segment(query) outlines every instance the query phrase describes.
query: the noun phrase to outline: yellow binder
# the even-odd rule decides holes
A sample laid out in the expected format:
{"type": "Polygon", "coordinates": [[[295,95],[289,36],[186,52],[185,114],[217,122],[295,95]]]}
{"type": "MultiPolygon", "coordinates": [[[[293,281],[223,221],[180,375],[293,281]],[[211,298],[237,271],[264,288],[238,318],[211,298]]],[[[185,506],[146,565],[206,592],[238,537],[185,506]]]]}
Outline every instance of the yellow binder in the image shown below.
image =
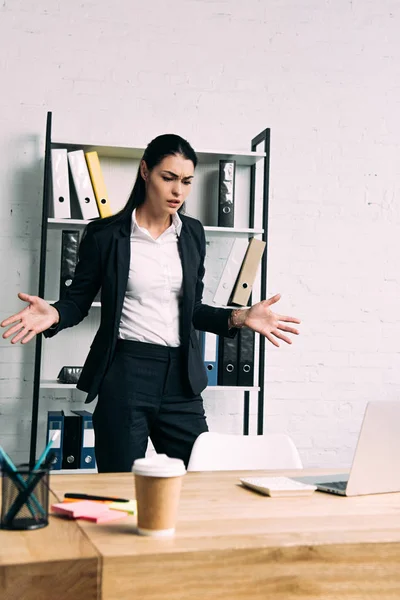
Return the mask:
{"type": "Polygon", "coordinates": [[[95,151],[85,153],[85,157],[90,175],[95,196],[101,218],[104,218],[112,215],[112,213],[104,180],[97,152],[95,151]]]}

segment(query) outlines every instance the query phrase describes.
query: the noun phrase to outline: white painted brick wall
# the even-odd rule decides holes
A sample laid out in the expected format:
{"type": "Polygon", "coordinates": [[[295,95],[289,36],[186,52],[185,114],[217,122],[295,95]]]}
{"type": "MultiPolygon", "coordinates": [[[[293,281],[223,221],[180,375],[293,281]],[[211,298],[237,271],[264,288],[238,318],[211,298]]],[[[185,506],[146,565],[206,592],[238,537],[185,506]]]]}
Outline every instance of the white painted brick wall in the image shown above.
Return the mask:
{"type": "MultiPolygon", "coordinates": [[[[400,131],[399,104],[399,6],[394,0],[309,0],[306,4],[295,0],[238,0],[150,2],[68,0],[3,0],[0,5],[0,190],[1,318],[18,309],[17,290],[37,291],[44,122],[47,110],[53,110],[55,137],[88,141],[142,146],[160,132],[175,131],[188,138],[195,147],[248,149],[251,137],[269,125],[272,130],[271,181],[268,282],[269,293],[281,291],[280,313],[292,313],[302,318],[302,334],[292,347],[268,348],[266,374],[265,429],[287,431],[293,436],[306,465],[349,465],[367,400],[400,398],[399,305],[400,204],[397,180],[400,131]]],[[[10,347],[4,340],[0,345],[0,441],[17,460],[27,458],[34,347],[10,347]]],[[[241,431],[241,400],[207,394],[205,398],[211,427],[224,431],[241,431]]]]}

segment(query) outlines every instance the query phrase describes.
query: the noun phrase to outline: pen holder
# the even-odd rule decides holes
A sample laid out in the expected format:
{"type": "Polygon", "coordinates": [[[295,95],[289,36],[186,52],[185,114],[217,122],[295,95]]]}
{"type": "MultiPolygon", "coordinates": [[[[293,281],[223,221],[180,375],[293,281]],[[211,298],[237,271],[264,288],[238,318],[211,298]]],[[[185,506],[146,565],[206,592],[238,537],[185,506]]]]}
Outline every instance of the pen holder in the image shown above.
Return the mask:
{"type": "Polygon", "coordinates": [[[49,494],[49,469],[40,469],[33,471],[27,466],[20,466],[15,473],[3,469],[2,476],[1,528],[11,530],[27,530],[41,528],[48,525],[49,494]]]}

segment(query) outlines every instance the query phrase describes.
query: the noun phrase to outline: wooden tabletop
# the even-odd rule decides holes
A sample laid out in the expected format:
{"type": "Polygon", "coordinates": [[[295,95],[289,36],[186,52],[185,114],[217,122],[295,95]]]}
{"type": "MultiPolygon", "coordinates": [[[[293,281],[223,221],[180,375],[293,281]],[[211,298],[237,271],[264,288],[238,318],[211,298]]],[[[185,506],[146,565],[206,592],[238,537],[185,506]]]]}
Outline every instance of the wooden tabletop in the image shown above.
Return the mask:
{"type": "MultiPolygon", "coordinates": [[[[54,518],[50,518],[50,525],[44,528],[30,531],[0,531],[0,600],[46,600],[56,598],[60,600],[94,600],[98,598],[98,583],[100,576],[100,558],[98,552],[81,530],[77,522],[54,518]],[[62,596],[56,593],[56,589],[63,590],[62,596]]],[[[57,502],[52,494],[51,502],[57,502]]]]}
{"type": "MultiPolygon", "coordinates": [[[[222,472],[188,473],[184,478],[176,535],[171,539],[151,539],[136,535],[136,517],[128,517],[120,521],[98,525],[86,521],[68,522],[52,516],[50,526],[41,532],[27,532],[23,534],[0,532],[0,599],[30,599],[36,596],[3,596],[4,582],[1,565],[16,566],[52,563],[81,558],[87,561],[100,557],[101,569],[101,598],[108,600],[143,599],[148,600],[247,599],[301,600],[376,599],[400,599],[400,493],[346,498],[317,492],[308,497],[270,498],[241,487],[239,477],[255,475],[298,475],[299,471],[265,472],[222,472]],[[4,549],[4,542],[13,547],[9,554],[4,549]],[[36,535],[41,545],[34,544],[36,535]],[[57,541],[51,544],[47,537],[57,541]]],[[[133,475],[128,474],[51,475],[51,488],[60,501],[66,491],[111,495],[135,498],[133,475]]],[[[90,593],[82,596],[75,592],[74,600],[93,598],[90,593]]],[[[304,470],[301,475],[314,474],[316,470],[304,470]]],[[[58,600],[72,597],[58,593],[58,600]]]]}
{"type": "MultiPolygon", "coordinates": [[[[188,473],[184,478],[176,536],[171,540],[143,538],[135,534],[135,517],[103,525],[80,521],[81,527],[103,559],[102,590],[104,600],[144,598],[151,600],[172,599],[265,599],[267,595],[280,600],[302,599],[375,598],[400,598],[400,494],[385,494],[349,498],[316,492],[311,497],[269,498],[242,487],[239,482],[241,476],[287,474],[298,475],[298,471],[279,473],[275,472],[220,472],[188,473]]],[[[131,498],[135,496],[132,474],[74,476],[53,477],[52,488],[61,499],[66,491],[114,495],[131,498]]],[[[303,471],[304,476],[316,471],[303,471]]]]}

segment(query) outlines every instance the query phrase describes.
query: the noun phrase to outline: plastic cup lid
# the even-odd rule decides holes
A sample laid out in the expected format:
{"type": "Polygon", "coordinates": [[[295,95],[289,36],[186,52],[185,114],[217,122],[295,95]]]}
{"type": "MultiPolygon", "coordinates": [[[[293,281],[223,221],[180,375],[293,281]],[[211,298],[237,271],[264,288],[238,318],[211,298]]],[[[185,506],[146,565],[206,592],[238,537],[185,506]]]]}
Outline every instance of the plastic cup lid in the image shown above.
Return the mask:
{"type": "Polygon", "coordinates": [[[138,459],[134,461],[132,469],[133,473],[144,476],[155,477],[171,477],[184,475],[186,471],[184,463],[181,459],[173,458],[168,457],[166,454],[155,454],[154,456],[138,459]]]}

